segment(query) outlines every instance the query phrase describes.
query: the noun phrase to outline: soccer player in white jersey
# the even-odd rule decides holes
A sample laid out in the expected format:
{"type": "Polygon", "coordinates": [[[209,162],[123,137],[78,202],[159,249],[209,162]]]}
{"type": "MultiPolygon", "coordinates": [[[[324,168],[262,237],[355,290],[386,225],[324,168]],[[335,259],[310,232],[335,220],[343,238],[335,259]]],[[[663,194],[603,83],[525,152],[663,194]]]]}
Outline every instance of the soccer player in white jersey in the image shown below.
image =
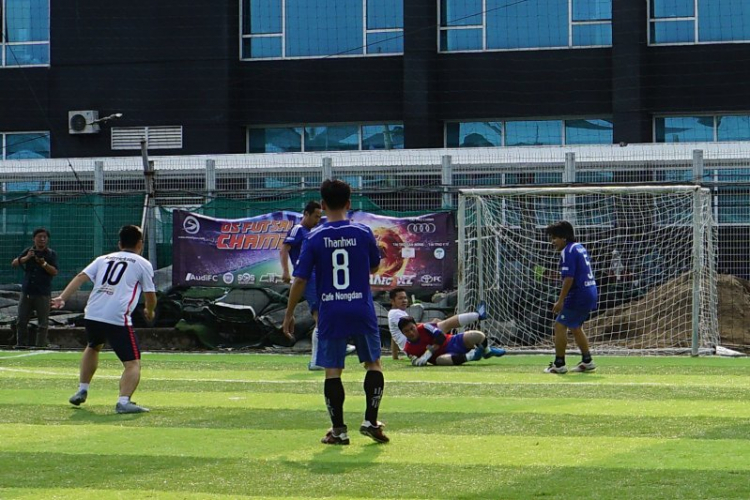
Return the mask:
{"type": "Polygon", "coordinates": [[[555,250],[560,252],[560,274],[563,281],[560,296],[553,306],[553,312],[556,316],[554,327],[555,360],[545,369],[545,373],[562,374],[569,372],[564,363],[567,343],[567,330],[571,331],[582,355],[582,361],[570,371],[577,372],[590,372],[595,370],[596,366],[591,357],[588,340],[583,331],[582,326],[587,319],[591,311],[597,308],[597,286],[588,253],[584,246],[577,242],[572,224],[567,221],[560,221],[546,227],[546,232],[555,250]]]}
{"type": "Polygon", "coordinates": [[[80,368],[79,389],[69,400],[71,404],[78,406],[86,401],[90,383],[97,369],[99,353],[107,341],[125,367],[121,377],[119,397],[115,407],[116,413],[139,413],[150,411],[130,400],[140,381],[140,361],[141,355],[138,339],[133,329],[131,315],[137,304],[142,291],[145,299],[144,315],[147,321],[152,321],[157,300],[154,286],[152,265],[140,255],[143,248],[142,230],[137,226],[127,225],[121,228],[119,234],[119,245],[120,251],[98,257],[71,281],[60,295],[52,299],[52,307],[59,309],[65,306],[65,301],[85,283],[90,281],[94,284],[85,309],[85,325],[88,342],[82,356],[80,368]]]}
{"type": "Polygon", "coordinates": [[[378,269],[381,257],[374,235],[369,227],[346,219],[351,205],[351,187],[341,180],[325,180],[321,186],[322,205],[328,221],[312,230],[305,241],[293,274],[295,278],[291,288],[283,326],[286,335],[293,339],[294,323],[294,309],[302,295],[307,281],[315,270],[319,303],[319,341],[316,364],[325,368],[324,395],[332,427],[320,442],[333,445],[346,445],[350,443],[343,413],[345,393],[341,378],[345,363],[347,338],[351,339],[356,347],[359,360],[367,370],[364,380],[366,400],[365,417],[359,431],[379,443],[390,441],[383,431],[383,424],[377,420],[384,382],[380,360],[381,350],[380,335],[370,287],[370,274],[378,269]]]}

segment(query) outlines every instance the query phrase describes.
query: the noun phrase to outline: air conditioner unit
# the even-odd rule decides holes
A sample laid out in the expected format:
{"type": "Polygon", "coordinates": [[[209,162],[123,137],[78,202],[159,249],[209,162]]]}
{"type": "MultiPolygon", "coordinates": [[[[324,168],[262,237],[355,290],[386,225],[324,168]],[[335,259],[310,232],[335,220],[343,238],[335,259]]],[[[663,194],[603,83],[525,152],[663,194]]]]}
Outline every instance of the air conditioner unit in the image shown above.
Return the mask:
{"type": "Polygon", "coordinates": [[[90,110],[81,110],[79,111],[69,111],[68,115],[69,121],[69,134],[94,134],[100,132],[100,127],[97,121],[99,119],[99,115],[98,111],[90,110]]]}

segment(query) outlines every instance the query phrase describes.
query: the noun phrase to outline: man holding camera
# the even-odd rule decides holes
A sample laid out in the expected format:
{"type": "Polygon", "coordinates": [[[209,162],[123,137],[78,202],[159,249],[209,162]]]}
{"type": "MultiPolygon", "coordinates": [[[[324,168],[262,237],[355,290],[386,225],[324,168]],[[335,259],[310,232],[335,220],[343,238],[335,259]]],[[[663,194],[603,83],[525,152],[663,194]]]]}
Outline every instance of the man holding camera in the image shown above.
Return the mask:
{"type": "Polygon", "coordinates": [[[48,344],[47,339],[50,307],[52,278],[58,274],[57,253],[48,247],[50,234],[46,228],[36,228],[33,233],[33,246],[24,250],[19,256],[12,261],[12,267],[21,267],[24,271],[22,292],[18,307],[17,330],[17,339],[16,346],[21,348],[33,345],[45,348],[48,344]],[[28,335],[28,325],[32,311],[36,312],[38,323],[36,342],[31,344],[28,335]]]}

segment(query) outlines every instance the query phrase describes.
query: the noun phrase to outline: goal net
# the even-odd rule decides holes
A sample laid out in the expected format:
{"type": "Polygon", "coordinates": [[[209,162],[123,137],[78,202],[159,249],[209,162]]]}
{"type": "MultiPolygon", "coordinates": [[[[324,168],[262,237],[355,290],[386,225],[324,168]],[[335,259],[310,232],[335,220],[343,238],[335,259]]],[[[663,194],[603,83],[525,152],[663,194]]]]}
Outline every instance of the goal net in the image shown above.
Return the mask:
{"type": "Polygon", "coordinates": [[[545,352],[553,350],[553,305],[560,293],[559,252],[555,252],[544,230],[549,224],[562,220],[572,222],[577,238],[588,250],[599,291],[598,306],[583,326],[594,352],[692,353],[712,353],[718,343],[716,251],[716,233],[712,215],[710,190],[696,186],[610,186],[473,189],[461,190],[459,201],[459,310],[472,310],[481,299],[487,302],[488,318],[482,325],[489,337],[498,343],[516,350],[545,352]]]}

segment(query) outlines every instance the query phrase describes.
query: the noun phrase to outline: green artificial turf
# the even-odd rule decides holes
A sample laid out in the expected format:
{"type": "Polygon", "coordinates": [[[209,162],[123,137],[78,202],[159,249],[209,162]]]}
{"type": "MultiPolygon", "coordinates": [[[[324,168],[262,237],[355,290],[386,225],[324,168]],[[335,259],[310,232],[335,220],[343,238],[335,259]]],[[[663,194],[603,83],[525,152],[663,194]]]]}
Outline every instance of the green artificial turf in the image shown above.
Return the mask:
{"type": "Polygon", "coordinates": [[[153,410],[148,414],[118,415],[114,412],[121,366],[112,353],[104,353],[86,403],[75,409],[66,400],[77,390],[78,353],[0,351],[0,498],[256,498],[285,499],[336,498],[513,499],[750,498],[750,359],[707,357],[597,357],[598,371],[590,374],[547,375],[541,372],[550,359],[538,356],[507,356],[454,367],[414,368],[405,360],[384,359],[386,386],[380,414],[392,443],[380,446],[357,432],[364,411],[363,371],[352,357],[343,378],[347,394],[345,409],[352,445],[336,447],[319,443],[329,425],[322,394],[323,373],[307,371],[307,357],[258,354],[144,354],[141,386],[133,399],[153,410]]]}

